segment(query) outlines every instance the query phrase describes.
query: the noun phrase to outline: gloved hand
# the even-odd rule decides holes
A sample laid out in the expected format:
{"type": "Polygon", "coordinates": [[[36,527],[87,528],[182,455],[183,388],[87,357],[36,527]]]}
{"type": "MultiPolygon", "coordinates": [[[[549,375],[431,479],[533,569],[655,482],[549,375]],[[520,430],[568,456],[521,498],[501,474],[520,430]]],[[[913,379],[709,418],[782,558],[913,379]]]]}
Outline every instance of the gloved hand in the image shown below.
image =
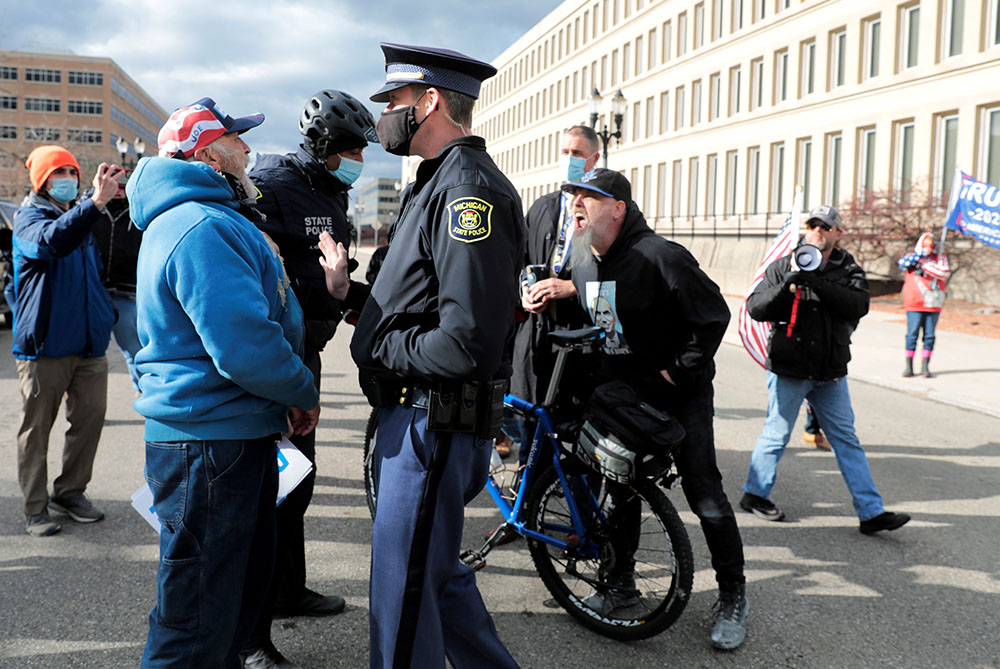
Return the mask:
{"type": "Polygon", "coordinates": [[[783,283],[783,290],[794,292],[796,288],[811,285],[814,280],[813,272],[792,271],[785,275],[783,283]]]}

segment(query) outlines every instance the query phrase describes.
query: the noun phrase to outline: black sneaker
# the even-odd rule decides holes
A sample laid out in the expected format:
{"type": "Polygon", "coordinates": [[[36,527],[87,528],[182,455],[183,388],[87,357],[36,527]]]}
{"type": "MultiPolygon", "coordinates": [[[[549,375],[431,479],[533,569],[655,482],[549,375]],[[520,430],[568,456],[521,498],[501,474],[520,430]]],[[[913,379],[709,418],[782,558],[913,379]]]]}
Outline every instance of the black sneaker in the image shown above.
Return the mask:
{"type": "Polygon", "coordinates": [[[749,493],[744,493],[739,503],[740,507],[744,510],[752,513],[756,516],[765,520],[772,521],[781,521],[784,517],[784,513],[770,501],[768,499],[749,493]]]}
{"type": "Polygon", "coordinates": [[[868,520],[861,521],[860,526],[860,532],[866,535],[872,535],[880,531],[885,530],[891,531],[901,527],[911,520],[910,515],[903,513],[894,513],[888,511],[868,520]]]}
{"type": "Polygon", "coordinates": [[[243,669],[298,669],[298,665],[296,665],[283,656],[270,641],[262,648],[241,652],[242,662],[243,669]]]}
{"type": "Polygon", "coordinates": [[[51,519],[46,508],[40,514],[26,515],[26,531],[29,535],[37,537],[44,537],[53,535],[57,533],[61,530],[61,525],[51,519]]]}
{"type": "Polygon", "coordinates": [[[713,609],[713,624],[710,637],[713,647],[722,650],[732,650],[738,648],[745,640],[747,627],[748,601],[743,590],[737,591],[721,591],[713,609]]]}
{"type": "Polygon", "coordinates": [[[281,618],[302,616],[317,617],[331,616],[341,613],[345,608],[346,604],[344,598],[338,595],[323,595],[305,587],[298,599],[293,601],[277,600],[274,606],[274,617],[281,618]]]}
{"type": "Polygon", "coordinates": [[[49,501],[49,505],[54,511],[68,515],[72,520],[82,523],[92,523],[104,519],[105,514],[94,507],[92,503],[87,499],[83,492],[65,497],[60,497],[52,496],[49,501]]]}

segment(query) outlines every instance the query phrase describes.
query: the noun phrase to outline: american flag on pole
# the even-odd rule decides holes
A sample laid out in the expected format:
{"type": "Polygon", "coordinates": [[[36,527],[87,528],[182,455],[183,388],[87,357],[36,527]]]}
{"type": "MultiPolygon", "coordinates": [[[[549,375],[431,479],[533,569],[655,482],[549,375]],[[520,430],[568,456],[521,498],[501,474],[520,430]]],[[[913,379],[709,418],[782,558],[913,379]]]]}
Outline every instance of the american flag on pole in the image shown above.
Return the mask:
{"type": "Polygon", "coordinates": [[[801,215],[802,187],[797,185],[790,213],[765,255],[761,264],[754,275],[750,287],[746,293],[740,309],[738,327],[740,336],[744,346],[752,358],[764,368],[767,356],[767,345],[771,327],[770,323],[757,321],[749,316],[746,305],[747,300],[757,286],[763,279],[767,267],[777,259],[790,253],[796,246],[800,237],[801,215]]]}

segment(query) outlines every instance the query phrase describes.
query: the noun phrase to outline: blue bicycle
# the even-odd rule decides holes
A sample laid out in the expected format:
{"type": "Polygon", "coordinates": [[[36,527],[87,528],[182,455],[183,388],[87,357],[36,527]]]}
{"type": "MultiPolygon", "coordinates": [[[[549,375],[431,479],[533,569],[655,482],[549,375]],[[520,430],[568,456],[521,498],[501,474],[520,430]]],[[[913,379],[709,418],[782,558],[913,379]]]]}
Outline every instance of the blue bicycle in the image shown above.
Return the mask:
{"type": "MultiPolygon", "coordinates": [[[[526,464],[512,473],[496,456],[486,486],[505,522],[487,538],[481,549],[464,551],[460,559],[477,570],[486,565],[486,555],[512,531],[524,536],[539,576],[557,602],[577,621],[597,633],[623,641],[653,637],[674,623],[687,605],[693,580],[693,558],[689,537],[675,509],[660,487],[670,488],[678,479],[670,454],[639,457],[633,481],[622,482],[599,472],[592,458],[579,458],[573,452],[579,420],[562,422],[554,410],[560,382],[570,352],[594,350],[604,335],[599,327],[550,334],[559,351],[544,402],[536,405],[514,395],[504,396],[507,407],[534,428],[534,437],[526,464]]],[[[378,414],[374,411],[366,432],[364,454],[366,495],[373,514],[377,501],[377,483],[373,474],[372,454],[378,414]]]]}

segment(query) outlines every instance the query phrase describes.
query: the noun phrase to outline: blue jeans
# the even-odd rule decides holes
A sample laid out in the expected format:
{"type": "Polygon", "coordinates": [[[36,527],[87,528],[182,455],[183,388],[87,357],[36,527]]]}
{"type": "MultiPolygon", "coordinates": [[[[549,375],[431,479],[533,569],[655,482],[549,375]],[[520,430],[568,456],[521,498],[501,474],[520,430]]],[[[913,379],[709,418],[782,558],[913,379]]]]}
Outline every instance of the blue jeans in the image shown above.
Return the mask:
{"type": "Polygon", "coordinates": [[[118,314],[117,320],[113,327],[114,338],[121,351],[129,372],[132,384],[135,390],[139,392],[139,375],[134,364],[134,357],[141,347],[137,332],[137,315],[135,297],[115,293],[110,295],[112,303],[118,314]]]}
{"type": "Polygon", "coordinates": [[[936,324],[940,316],[940,312],[907,311],[907,321],[906,350],[915,352],[917,344],[920,329],[923,328],[923,349],[926,351],[934,351],[935,335],[936,324]]]}
{"type": "Polygon", "coordinates": [[[850,401],[846,377],[828,381],[820,381],[780,376],[767,371],[767,383],[769,398],[768,413],[763,430],[751,455],[748,478],[742,489],[746,492],[768,499],[776,478],[777,466],[792,433],[803,399],[807,399],[820,422],[833,451],[843,477],[852,496],[855,510],[862,522],[884,513],[882,499],[873,482],[866,457],[854,430],[854,416],[850,401]]]}
{"type": "Polygon", "coordinates": [[[227,669],[241,667],[239,654],[262,608],[272,576],[275,547],[275,505],[277,490],[276,436],[255,439],[178,442],[146,442],[146,479],[153,493],[155,510],[161,522],[160,560],[157,578],[157,603],[149,617],[149,631],[141,667],[217,667],[227,669]]]}

